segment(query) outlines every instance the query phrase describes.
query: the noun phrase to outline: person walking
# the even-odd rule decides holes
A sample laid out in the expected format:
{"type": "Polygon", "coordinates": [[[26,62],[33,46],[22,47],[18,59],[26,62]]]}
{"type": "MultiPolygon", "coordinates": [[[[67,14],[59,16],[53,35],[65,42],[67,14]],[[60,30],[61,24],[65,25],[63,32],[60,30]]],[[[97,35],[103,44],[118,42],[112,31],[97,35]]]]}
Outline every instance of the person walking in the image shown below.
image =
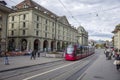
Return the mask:
{"type": "Polygon", "coordinates": [[[39,58],[40,56],[40,51],[37,52],[38,56],[39,58]]]}
{"type": "Polygon", "coordinates": [[[109,59],[110,55],[110,49],[108,47],[105,52],[106,58],[107,59],[109,59]]]}
{"type": "Polygon", "coordinates": [[[37,50],[33,50],[31,54],[31,60],[34,59],[35,61],[36,57],[37,50]]]}
{"type": "Polygon", "coordinates": [[[35,52],[34,49],[31,53],[31,60],[34,59],[35,61],[35,56],[34,58],[35,54],[35,52]]]}
{"type": "Polygon", "coordinates": [[[120,54],[116,54],[114,64],[116,65],[116,69],[119,70],[120,68],[120,54]]]}
{"type": "Polygon", "coordinates": [[[6,51],[4,54],[4,63],[5,65],[9,65],[9,61],[8,56],[6,51]]]}

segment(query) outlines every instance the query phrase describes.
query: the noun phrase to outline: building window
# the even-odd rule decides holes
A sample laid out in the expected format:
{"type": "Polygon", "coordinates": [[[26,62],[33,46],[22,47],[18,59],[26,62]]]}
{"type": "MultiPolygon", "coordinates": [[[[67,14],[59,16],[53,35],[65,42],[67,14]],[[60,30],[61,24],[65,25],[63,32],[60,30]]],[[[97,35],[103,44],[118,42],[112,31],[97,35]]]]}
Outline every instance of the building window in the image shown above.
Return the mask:
{"type": "Polygon", "coordinates": [[[47,33],[45,33],[45,37],[47,38],[47,33]]]}
{"type": "Polygon", "coordinates": [[[26,19],[26,15],[24,14],[23,16],[23,20],[25,20],[26,19]]]}
{"type": "Polygon", "coordinates": [[[11,35],[13,36],[14,35],[14,31],[11,31],[11,35]]]}
{"type": "Polygon", "coordinates": [[[39,21],[39,16],[37,16],[37,21],[39,21]]]}
{"type": "Polygon", "coordinates": [[[23,27],[26,27],[26,23],[24,21],[23,23],[23,27]]]}
{"type": "Polygon", "coordinates": [[[52,22],[52,26],[54,26],[54,22],[52,22]]]}
{"type": "Polygon", "coordinates": [[[28,8],[29,6],[25,3],[23,7],[24,8],[28,8]]]}
{"type": "Polygon", "coordinates": [[[46,23],[47,25],[48,21],[46,18],[46,23]]]}
{"type": "Polygon", "coordinates": [[[54,34],[52,34],[52,38],[54,38],[54,34]]]}
{"type": "Polygon", "coordinates": [[[47,31],[47,26],[45,26],[45,30],[47,31]]]}
{"type": "Polygon", "coordinates": [[[60,39],[60,36],[58,36],[58,39],[60,39]]]}
{"type": "Polygon", "coordinates": [[[52,32],[54,32],[54,28],[52,28],[52,32]]]}
{"type": "Polygon", "coordinates": [[[14,21],[14,16],[12,16],[12,21],[14,21]]]}
{"type": "Polygon", "coordinates": [[[58,30],[58,34],[60,34],[60,30],[58,30]]]}
{"type": "Polygon", "coordinates": [[[26,33],[25,29],[24,31],[23,29],[23,35],[27,34],[26,33]]]}
{"type": "Polygon", "coordinates": [[[11,28],[14,28],[14,23],[12,23],[11,28]]]}
{"type": "Polygon", "coordinates": [[[39,23],[37,23],[36,26],[37,30],[39,27],[39,23]]]}
{"type": "Polygon", "coordinates": [[[40,35],[39,34],[39,31],[36,31],[36,36],[40,35]]]}

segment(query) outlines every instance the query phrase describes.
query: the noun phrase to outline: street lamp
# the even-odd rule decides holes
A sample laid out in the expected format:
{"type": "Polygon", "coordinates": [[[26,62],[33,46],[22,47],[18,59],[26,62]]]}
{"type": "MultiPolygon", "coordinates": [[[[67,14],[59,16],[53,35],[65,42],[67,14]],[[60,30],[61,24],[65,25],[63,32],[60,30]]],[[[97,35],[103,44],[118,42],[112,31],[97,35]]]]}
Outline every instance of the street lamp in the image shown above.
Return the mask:
{"type": "Polygon", "coordinates": [[[120,39],[119,41],[120,37],[120,32],[119,34],[120,30],[119,28],[118,31],[118,55],[120,51],[120,39]]]}

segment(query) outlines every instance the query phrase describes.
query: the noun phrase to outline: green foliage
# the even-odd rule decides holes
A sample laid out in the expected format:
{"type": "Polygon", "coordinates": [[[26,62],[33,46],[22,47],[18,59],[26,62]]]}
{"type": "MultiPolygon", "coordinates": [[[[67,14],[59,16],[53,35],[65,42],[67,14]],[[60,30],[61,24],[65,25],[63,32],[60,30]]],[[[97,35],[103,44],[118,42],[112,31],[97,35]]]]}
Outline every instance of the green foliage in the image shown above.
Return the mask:
{"type": "Polygon", "coordinates": [[[120,24],[119,24],[117,25],[116,26],[116,27],[120,27],[120,24]]]}
{"type": "Polygon", "coordinates": [[[48,54],[59,54],[59,52],[48,52],[48,54]]]}
{"type": "Polygon", "coordinates": [[[118,24],[117,26],[116,24],[116,29],[120,29],[120,24],[118,24]]]}

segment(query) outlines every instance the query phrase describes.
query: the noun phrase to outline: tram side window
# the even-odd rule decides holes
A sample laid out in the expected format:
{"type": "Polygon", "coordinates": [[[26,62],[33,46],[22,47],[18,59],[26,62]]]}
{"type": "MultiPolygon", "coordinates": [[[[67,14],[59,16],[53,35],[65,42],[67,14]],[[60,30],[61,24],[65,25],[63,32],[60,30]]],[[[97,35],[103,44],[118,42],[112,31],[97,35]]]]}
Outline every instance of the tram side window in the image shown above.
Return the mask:
{"type": "Polygon", "coordinates": [[[84,48],[85,49],[85,53],[88,51],[86,50],[88,49],[84,48]]]}
{"type": "Polygon", "coordinates": [[[67,49],[67,54],[72,54],[74,50],[75,49],[70,47],[68,48],[67,49]]]}
{"type": "Polygon", "coordinates": [[[80,54],[84,53],[83,52],[83,48],[81,46],[80,48],[80,54]]]}
{"type": "Polygon", "coordinates": [[[86,49],[82,48],[82,54],[86,51],[84,50],[86,49]]]}
{"type": "Polygon", "coordinates": [[[81,49],[77,49],[76,52],[77,54],[81,54],[81,49]]]}

